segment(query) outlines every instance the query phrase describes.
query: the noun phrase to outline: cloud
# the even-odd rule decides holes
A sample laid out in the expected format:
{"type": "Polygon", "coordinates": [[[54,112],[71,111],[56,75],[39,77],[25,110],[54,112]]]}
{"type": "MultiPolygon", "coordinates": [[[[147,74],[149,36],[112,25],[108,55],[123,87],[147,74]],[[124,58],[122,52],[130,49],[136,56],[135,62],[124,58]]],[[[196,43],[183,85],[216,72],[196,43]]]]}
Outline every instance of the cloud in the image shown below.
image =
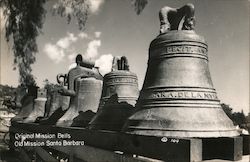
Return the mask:
{"type": "Polygon", "coordinates": [[[99,38],[101,36],[101,32],[99,31],[97,31],[94,33],[96,38],[99,38]]]}
{"type": "MultiPolygon", "coordinates": [[[[45,44],[44,49],[44,51],[49,58],[56,63],[58,63],[62,61],[65,56],[65,53],[75,53],[75,52],[74,48],[70,47],[72,44],[72,43],[76,42],[79,38],[80,36],[81,38],[83,34],[79,33],[78,36],[76,36],[72,33],[69,33],[69,31],[65,37],[59,39],[55,44],[49,43],[45,44]]],[[[68,58],[70,59],[74,56],[69,55],[68,58]]]]}
{"type": "Polygon", "coordinates": [[[95,67],[99,67],[99,71],[102,75],[103,76],[106,74],[111,71],[112,66],[113,56],[110,54],[107,54],[100,56],[100,58],[95,61],[95,67]]]}
{"type": "Polygon", "coordinates": [[[55,45],[51,44],[52,43],[49,43],[45,44],[44,52],[46,53],[48,57],[56,63],[57,63],[61,62],[65,55],[64,51],[61,49],[57,47],[59,46],[55,45]]]}
{"type": "Polygon", "coordinates": [[[99,40],[93,40],[89,42],[88,45],[86,52],[86,54],[85,55],[89,58],[95,58],[98,54],[98,49],[101,45],[101,41],[99,40]]]}
{"type": "Polygon", "coordinates": [[[73,35],[75,34],[71,33],[67,33],[67,36],[58,40],[56,44],[58,46],[64,49],[68,48],[72,43],[77,41],[78,38],[73,35]]]}
{"type": "Polygon", "coordinates": [[[68,70],[69,68],[69,70],[74,68],[78,65],[76,63],[72,63],[69,67],[68,70]]]}
{"type": "Polygon", "coordinates": [[[88,34],[84,32],[80,32],[78,35],[78,37],[82,39],[87,38],[88,38],[88,34]]]}
{"type": "Polygon", "coordinates": [[[99,12],[101,6],[104,2],[106,0],[89,0],[90,6],[89,8],[91,13],[96,14],[99,12]]]}
{"type": "Polygon", "coordinates": [[[77,54],[72,52],[72,53],[68,55],[68,58],[70,62],[73,62],[76,57],[77,54]]]}
{"type": "Polygon", "coordinates": [[[101,34],[101,32],[100,31],[96,31],[95,33],[94,31],[94,38],[93,36],[89,36],[88,34],[84,32],[80,32],[76,34],[68,32],[66,36],[59,39],[54,43],[48,42],[44,47],[44,51],[48,57],[56,63],[58,63],[62,61],[66,54],[68,54],[67,57],[70,62],[74,62],[74,60],[77,54],[75,49],[74,44],[78,41],[83,39],[87,39],[89,41],[87,47],[85,54],[86,57],[91,59],[95,58],[99,55],[99,51],[98,50],[101,45],[101,40],[99,39],[94,39],[96,38],[100,38],[101,34]]]}

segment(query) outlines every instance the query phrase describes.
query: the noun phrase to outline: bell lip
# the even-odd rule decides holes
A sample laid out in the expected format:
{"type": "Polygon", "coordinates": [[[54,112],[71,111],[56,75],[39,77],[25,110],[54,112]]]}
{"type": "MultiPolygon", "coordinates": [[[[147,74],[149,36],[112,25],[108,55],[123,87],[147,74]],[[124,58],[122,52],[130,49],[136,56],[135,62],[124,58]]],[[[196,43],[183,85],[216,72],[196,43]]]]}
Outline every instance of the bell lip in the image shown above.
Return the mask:
{"type": "Polygon", "coordinates": [[[179,41],[183,41],[198,42],[203,44],[207,46],[207,43],[204,37],[197,34],[196,33],[194,30],[172,30],[165,33],[160,34],[151,42],[150,47],[151,48],[158,45],[159,44],[163,43],[179,41]]]}
{"type": "Polygon", "coordinates": [[[228,137],[233,137],[241,135],[235,127],[232,127],[228,129],[224,129],[204,130],[190,130],[192,129],[183,130],[163,128],[161,129],[157,128],[143,127],[131,126],[129,120],[127,120],[123,127],[123,131],[124,133],[149,136],[154,136],[174,138],[209,138],[228,137]]]}
{"type": "Polygon", "coordinates": [[[131,134],[149,136],[156,136],[161,137],[176,138],[180,139],[197,138],[212,138],[229,137],[235,137],[240,136],[240,134],[237,130],[237,129],[225,131],[212,131],[208,132],[202,131],[193,132],[181,131],[172,131],[174,132],[168,131],[156,131],[133,129],[135,130],[130,129],[132,130],[123,130],[124,133],[131,134]]]}
{"type": "Polygon", "coordinates": [[[136,110],[127,120],[123,127],[123,131],[127,133],[144,135],[163,136],[186,137],[228,137],[235,136],[239,135],[239,133],[231,120],[227,116],[221,108],[202,108],[188,109],[185,106],[181,107],[171,107],[164,106],[159,108],[153,107],[147,109],[143,108],[139,105],[136,105],[136,110]],[[203,118],[207,115],[203,112],[206,112],[212,115],[208,120],[201,121],[199,120],[203,118]],[[185,113],[186,119],[188,120],[184,120],[183,115],[175,115],[181,112],[185,113]],[[195,116],[190,115],[194,111],[192,110],[197,110],[195,116]],[[193,121],[198,121],[194,125],[189,123],[193,121]],[[214,116],[214,114],[219,114],[218,116],[214,116]],[[156,116],[160,112],[161,115],[156,116]],[[204,124],[206,127],[201,126],[204,124]],[[176,117],[170,117],[174,115],[176,117]]]}
{"type": "Polygon", "coordinates": [[[123,77],[127,76],[125,77],[129,76],[136,77],[137,79],[137,75],[134,73],[130,71],[124,70],[116,70],[112,71],[104,75],[104,78],[114,76],[118,76],[122,77],[125,76],[123,77]]]}

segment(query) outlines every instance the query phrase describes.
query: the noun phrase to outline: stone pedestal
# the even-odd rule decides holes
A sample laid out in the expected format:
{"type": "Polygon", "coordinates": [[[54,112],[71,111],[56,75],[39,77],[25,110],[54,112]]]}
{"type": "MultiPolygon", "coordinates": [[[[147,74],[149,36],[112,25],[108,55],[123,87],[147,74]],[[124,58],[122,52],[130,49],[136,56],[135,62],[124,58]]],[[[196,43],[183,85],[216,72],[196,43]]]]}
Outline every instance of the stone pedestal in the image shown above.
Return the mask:
{"type": "Polygon", "coordinates": [[[215,159],[219,159],[235,161],[240,160],[242,159],[243,151],[243,138],[239,136],[235,137],[231,137],[211,138],[206,138],[202,139],[202,152],[203,160],[215,159]]]}

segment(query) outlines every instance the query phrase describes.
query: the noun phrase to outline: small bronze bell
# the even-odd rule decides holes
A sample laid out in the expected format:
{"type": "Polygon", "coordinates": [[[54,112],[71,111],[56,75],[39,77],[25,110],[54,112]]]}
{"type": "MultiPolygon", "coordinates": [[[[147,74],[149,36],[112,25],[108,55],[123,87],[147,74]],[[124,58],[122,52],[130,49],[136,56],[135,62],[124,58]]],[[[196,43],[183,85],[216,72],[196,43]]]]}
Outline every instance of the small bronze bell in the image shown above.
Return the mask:
{"type": "Polygon", "coordinates": [[[127,118],[132,112],[136,103],[139,93],[138,87],[137,76],[133,73],[129,71],[128,63],[126,57],[122,56],[124,57],[118,58],[120,57],[114,57],[113,62],[112,71],[104,76],[103,88],[102,93],[101,102],[97,113],[94,117],[89,126],[90,129],[98,129],[107,130],[120,131],[124,123],[127,118]]]}
{"type": "Polygon", "coordinates": [[[57,120],[62,117],[67,109],[68,109],[70,97],[69,96],[65,96],[61,95],[58,91],[62,85],[55,85],[51,91],[50,92],[50,97],[47,97],[46,107],[45,111],[45,115],[44,118],[40,118],[39,121],[40,124],[47,125],[52,125],[56,124],[57,120]]]}
{"type": "Polygon", "coordinates": [[[23,119],[28,117],[28,115],[32,112],[35,98],[37,97],[37,91],[38,87],[36,86],[28,86],[28,90],[27,94],[24,95],[21,100],[21,104],[18,106],[21,107],[19,112],[16,116],[11,119],[12,122],[17,121],[23,121],[23,119]]]}
{"type": "Polygon", "coordinates": [[[45,89],[38,89],[37,96],[37,97],[34,101],[34,105],[33,109],[27,117],[23,121],[24,123],[28,123],[35,122],[38,117],[44,117],[45,111],[45,104],[47,100],[47,90],[45,89]]]}
{"type": "MultiPolygon", "coordinates": [[[[56,125],[61,126],[71,126],[73,122],[73,119],[77,117],[81,111],[84,112],[88,110],[94,111],[96,112],[98,107],[101,94],[102,84],[102,77],[99,73],[94,67],[93,69],[93,63],[90,61],[83,60],[81,54],[77,55],[76,60],[77,66],[69,71],[68,75],[67,76],[68,85],[68,89],[62,88],[64,89],[59,90],[60,93],[65,96],[70,96],[70,100],[69,107],[64,115],[57,121],[56,125]]],[[[75,121],[74,126],[78,126],[78,122],[83,121],[81,122],[85,122],[85,119],[80,118],[79,120],[79,117],[77,121],[75,121]]],[[[62,76],[58,76],[59,80],[63,77],[62,76]]]]}

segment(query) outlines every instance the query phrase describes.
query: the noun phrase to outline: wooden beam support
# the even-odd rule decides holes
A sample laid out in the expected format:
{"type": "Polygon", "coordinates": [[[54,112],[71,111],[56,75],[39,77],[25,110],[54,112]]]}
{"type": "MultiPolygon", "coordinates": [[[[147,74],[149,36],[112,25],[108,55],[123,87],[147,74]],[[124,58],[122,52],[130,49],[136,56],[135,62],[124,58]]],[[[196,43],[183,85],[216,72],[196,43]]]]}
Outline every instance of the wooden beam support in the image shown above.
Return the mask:
{"type": "MultiPolygon", "coordinates": [[[[38,133],[44,133],[59,134],[57,133],[66,134],[70,134],[70,140],[80,141],[84,141],[85,145],[109,151],[120,151],[129,154],[133,155],[133,154],[151,158],[160,160],[176,162],[180,162],[201,161],[202,157],[202,139],[183,139],[164,137],[147,136],[139,135],[135,135],[118,132],[108,131],[104,131],[90,130],[82,128],[70,127],[60,127],[44,125],[40,125],[33,123],[16,123],[12,126],[29,132],[38,133]]],[[[64,147],[67,149],[70,147],[64,147]]],[[[64,139],[60,139],[63,141],[64,139]]]]}

